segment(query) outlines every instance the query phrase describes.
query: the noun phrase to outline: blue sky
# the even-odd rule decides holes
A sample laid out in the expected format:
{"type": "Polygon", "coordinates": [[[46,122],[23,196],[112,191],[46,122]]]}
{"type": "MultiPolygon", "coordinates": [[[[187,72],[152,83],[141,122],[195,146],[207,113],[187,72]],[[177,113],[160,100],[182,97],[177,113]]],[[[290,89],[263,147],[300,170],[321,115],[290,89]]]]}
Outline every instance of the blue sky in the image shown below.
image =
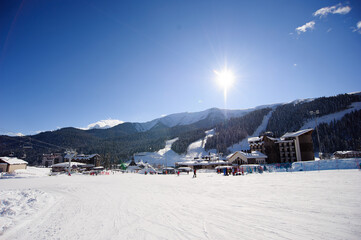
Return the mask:
{"type": "Polygon", "coordinates": [[[102,119],[118,119],[122,121],[143,122],[171,113],[200,111],[213,107],[236,109],[255,107],[259,105],[290,101],[300,98],[327,96],[357,91],[361,91],[360,71],[361,67],[361,1],[131,1],[36,1],[32,0],[16,1],[9,0],[0,2],[0,99],[1,105],[0,134],[14,132],[28,134],[70,126],[83,127],[102,119]],[[227,103],[224,102],[223,91],[216,82],[214,71],[223,69],[225,65],[235,73],[236,81],[228,92],[227,103]]]}

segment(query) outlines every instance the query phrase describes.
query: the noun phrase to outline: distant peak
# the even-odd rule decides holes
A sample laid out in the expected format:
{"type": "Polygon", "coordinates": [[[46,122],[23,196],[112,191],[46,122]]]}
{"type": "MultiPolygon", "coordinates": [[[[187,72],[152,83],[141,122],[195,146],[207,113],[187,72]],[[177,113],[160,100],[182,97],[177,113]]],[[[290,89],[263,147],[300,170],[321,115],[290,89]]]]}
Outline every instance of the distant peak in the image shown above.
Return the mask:
{"type": "Polygon", "coordinates": [[[120,124],[124,123],[125,122],[115,119],[109,119],[105,120],[101,120],[94,123],[90,124],[85,128],[81,128],[82,130],[97,129],[105,129],[113,127],[120,124]]]}

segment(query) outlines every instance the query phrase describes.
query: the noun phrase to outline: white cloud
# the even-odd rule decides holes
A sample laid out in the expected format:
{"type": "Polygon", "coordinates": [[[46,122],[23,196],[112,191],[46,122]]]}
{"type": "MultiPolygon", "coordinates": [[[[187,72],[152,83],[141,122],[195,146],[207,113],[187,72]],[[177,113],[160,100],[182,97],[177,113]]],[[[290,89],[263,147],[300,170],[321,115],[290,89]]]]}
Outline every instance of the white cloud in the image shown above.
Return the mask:
{"type": "Polygon", "coordinates": [[[347,6],[343,7],[341,7],[337,9],[332,13],[335,14],[341,14],[343,15],[349,13],[351,11],[351,7],[347,6]]]}
{"type": "Polygon", "coordinates": [[[203,103],[203,100],[199,99],[201,100],[198,100],[199,105],[200,104],[203,103]]]}
{"type": "Polygon", "coordinates": [[[332,32],[332,28],[329,28],[327,31],[328,34],[331,30],[332,32]]]}
{"type": "Polygon", "coordinates": [[[361,34],[361,21],[359,21],[358,23],[357,21],[356,28],[352,28],[354,29],[353,32],[357,32],[356,31],[361,34]]]}
{"type": "Polygon", "coordinates": [[[315,21],[311,21],[301,26],[296,28],[297,33],[300,34],[301,32],[305,32],[309,29],[314,29],[315,21]]]}
{"type": "Polygon", "coordinates": [[[337,4],[337,5],[326,7],[317,10],[317,11],[313,13],[313,16],[319,16],[321,17],[326,16],[329,14],[341,14],[343,15],[348,13],[351,11],[351,7],[347,6],[342,6],[341,4],[337,4]]]}
{"type": "Polygon", "coordinates": [[[163,117],[167,116],[167,114],[162,114],[161,117],[163,117]]]}
{"type": "Polygon", "coordinates": [[[104,129],[113,127],[119,124],[123,123],[125,122],[115,119],[108,119],[106,120],[101,120],[97,122],[90,124],[85,128],[79,128],[83,130],[96,129],[104,129]]]}
{"type": "Polygon", "coordinates": [[[297,64],[295,63],[292,65],[295,67],[297,67],[297,64]]]}

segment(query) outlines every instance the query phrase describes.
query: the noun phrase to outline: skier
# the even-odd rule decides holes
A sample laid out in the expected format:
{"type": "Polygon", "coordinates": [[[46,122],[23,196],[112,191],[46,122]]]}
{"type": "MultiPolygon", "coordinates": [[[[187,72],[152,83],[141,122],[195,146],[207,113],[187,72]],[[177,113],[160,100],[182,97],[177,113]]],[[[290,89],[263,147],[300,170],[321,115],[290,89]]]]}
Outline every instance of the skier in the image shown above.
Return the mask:
{"type": "Polygon", "coordinates": [[[198,177],[196,175],[196,168],[194,168],[194,173],[193,178],[194,178],[198,177]]]}
{"type": "Polygon", "coordinates": [[[177,174],[179,177],[180,172],[178,169],[177,174]]]}

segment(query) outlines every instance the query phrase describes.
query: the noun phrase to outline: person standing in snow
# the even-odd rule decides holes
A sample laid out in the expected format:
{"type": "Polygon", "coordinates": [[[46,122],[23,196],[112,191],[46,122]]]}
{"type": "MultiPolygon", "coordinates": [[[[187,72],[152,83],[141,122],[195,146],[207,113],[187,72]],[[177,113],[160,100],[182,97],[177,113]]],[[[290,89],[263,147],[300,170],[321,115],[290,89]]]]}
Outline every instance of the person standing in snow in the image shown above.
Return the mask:
{"type": "Polygon", "coordinates": [[[193,178],[194,178],[198,177],[196,175],[196,168],[194,168],[194,173],[193,178]]]}

